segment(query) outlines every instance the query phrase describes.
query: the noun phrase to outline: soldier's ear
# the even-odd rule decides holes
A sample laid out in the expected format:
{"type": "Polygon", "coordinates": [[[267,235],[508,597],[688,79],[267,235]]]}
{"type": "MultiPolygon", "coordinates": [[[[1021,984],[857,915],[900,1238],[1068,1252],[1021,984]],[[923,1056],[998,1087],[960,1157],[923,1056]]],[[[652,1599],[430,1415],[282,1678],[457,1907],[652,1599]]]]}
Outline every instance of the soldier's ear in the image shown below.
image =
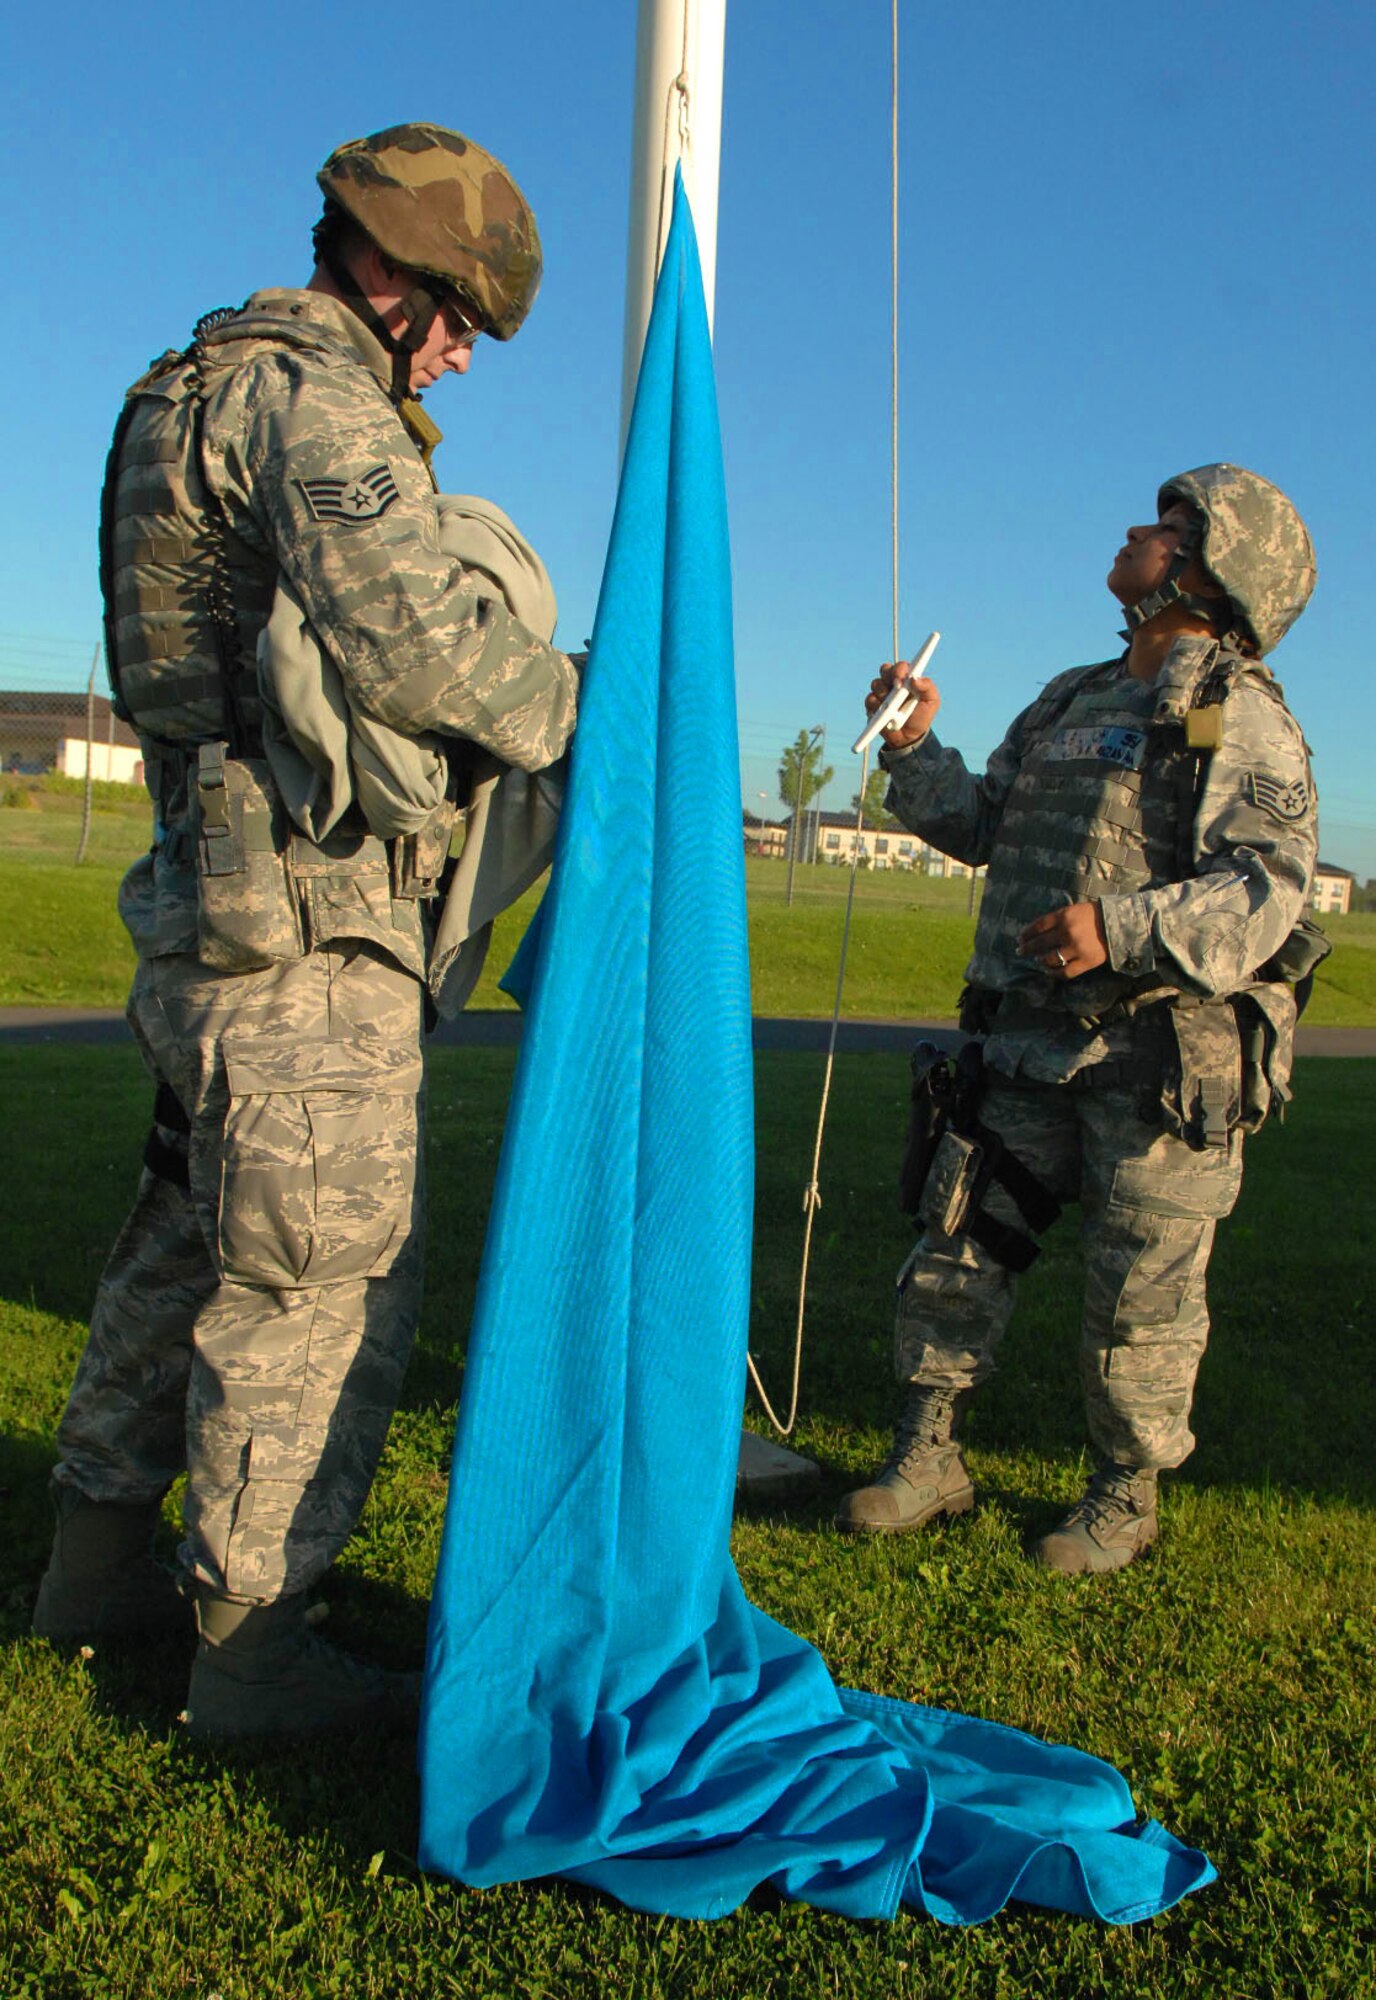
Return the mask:
{"type": "Polygon", "coordinates": [[[350,263],[361,290],[367,295],[374,296],[380,292],[396,289],[397,266],[371,240],[366,238],[350,263]]]}
{"type": "Polygon", "coordinates": [[[1181,587],[1186,593],[1212,600],[1222,600],[1226,595],[1226,591],[1203,567],[1197,555],[1191,558],[1180,578],[1181,587]]]}

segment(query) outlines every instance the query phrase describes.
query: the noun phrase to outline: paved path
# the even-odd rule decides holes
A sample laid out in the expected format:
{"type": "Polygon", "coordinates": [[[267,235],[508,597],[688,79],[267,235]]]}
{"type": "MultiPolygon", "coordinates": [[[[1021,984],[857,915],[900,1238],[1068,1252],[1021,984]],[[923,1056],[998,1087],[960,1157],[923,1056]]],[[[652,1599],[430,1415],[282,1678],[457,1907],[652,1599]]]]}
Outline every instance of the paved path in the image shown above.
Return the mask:
{"type": "MultiPolygon", "coordinates": [[[[121,1011],[65,1008],[0,1007],[0,1046],[37,1043],[114,1044],[128,1040],[128,1030],[121,1011]]],[[[907,1054],[916,1040],[926,1037],[945,1044],[960,1040],[955,1021],[852,1020],[841,1021],[837,1036],[838,1053],[879,1052],[907,1054]]],[[[520,1015],[514,1011],[473,1010],[440,1025],[430,1040],[438,1046],[512,1046],[520,1040],[520,1015]]],[[[830,1021],[805,1018],[755,1017],[752,1038],[757,1049],[800,1052],[825,1051],[829,1038],[830,1021]]],[[[1338,1028],[1300,1025],[1297,1037],[1297,1054],[1331,1056],[1376,1056],[1376,1028],[1338,1028]]]]}

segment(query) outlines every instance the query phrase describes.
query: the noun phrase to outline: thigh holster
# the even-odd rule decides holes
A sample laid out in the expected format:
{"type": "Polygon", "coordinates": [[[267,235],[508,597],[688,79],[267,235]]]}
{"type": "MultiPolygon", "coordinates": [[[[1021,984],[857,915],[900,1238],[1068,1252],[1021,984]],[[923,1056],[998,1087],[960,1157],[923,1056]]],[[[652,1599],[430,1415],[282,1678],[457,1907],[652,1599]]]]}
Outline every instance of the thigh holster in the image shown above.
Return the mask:
{"type": "Polygon", "coordinates": [[[153,1122],[144,1148],[143,1164],[157,1177],[185,1189],[189,1188],[189,1165],[188,1154],[190,1119],[169,1083],[163,1081],[158,1084],[154,1105],[153,1122]]]}
{"type": "Polygon", "coordinates": [[[1034,1238],[1059,1217],[1060,1204],[1044,1185],[977,1116],[983,1089],[982,1045],[971,1040],[951,1056],[931,1042],[920,1042],[911,1057],[913,1078],[908,1139],[900,1180],[903,1209],[920,1218],[930,1235],[949,1238],[965,1233],[1013,1272],[1025,1271],[1040,1252],[1034,1238]],[[1025,1231],[998,1219],[983,1205],[990,1185],[999,1184],[1027,1226],[1025,1231]]]}

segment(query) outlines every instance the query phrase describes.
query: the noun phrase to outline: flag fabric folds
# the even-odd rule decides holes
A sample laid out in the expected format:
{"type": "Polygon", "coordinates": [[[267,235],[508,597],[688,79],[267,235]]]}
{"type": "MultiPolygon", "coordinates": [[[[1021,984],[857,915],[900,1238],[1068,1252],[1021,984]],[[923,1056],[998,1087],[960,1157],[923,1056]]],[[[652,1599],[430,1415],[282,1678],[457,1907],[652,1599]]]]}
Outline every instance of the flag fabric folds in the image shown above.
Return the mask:
{"type": "Polygon", "coordinates": [[[690,213],[680,184],[642,363],[550,888],[522,957],[528,1011],[480,1279],[430,1631],[421,1738],[421,1864],[473,1885],[561,1874],[639,1907],[693,1918],[725,1915],[761,1884],[852,1917],[891,1917],[903,1902],[958,1924],[988,1917],[1010,1896],[1121,1922],[1155,1912],[1213,1876],[1209,1862],[1154,1825],[1136,1826],[1127,1785],[1107,1764],[990,1723],[836,1688],[816,1651],[747,1602],[728,1552],[749,1304],[753,1144],[751,1050],[727,533],[710,345],[690,213]]]}

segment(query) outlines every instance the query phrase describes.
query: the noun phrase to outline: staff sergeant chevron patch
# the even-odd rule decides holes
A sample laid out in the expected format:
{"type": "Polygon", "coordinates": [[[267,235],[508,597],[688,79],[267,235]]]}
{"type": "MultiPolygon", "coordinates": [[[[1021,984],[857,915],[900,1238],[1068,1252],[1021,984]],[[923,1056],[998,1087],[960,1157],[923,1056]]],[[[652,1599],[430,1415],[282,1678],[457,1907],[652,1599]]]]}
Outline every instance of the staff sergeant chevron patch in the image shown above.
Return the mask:
{"type": "Polygon", "coordinates": [[[320,521],[359,522],[379,518],[399,496],[395,480],[387,463],[382,463],[360,476],[346,480],[323,477],[296,482],[313,517],[320,521]]]}
{"type": "Polygon", "coordinates": [[[1310,787],[1303,777],[1284,782],[1253,770],[1248,776],[1252,800],[1257,806],[1283,822],[1290,823],[1302,819],[1310,808],[1310,787]]]}

